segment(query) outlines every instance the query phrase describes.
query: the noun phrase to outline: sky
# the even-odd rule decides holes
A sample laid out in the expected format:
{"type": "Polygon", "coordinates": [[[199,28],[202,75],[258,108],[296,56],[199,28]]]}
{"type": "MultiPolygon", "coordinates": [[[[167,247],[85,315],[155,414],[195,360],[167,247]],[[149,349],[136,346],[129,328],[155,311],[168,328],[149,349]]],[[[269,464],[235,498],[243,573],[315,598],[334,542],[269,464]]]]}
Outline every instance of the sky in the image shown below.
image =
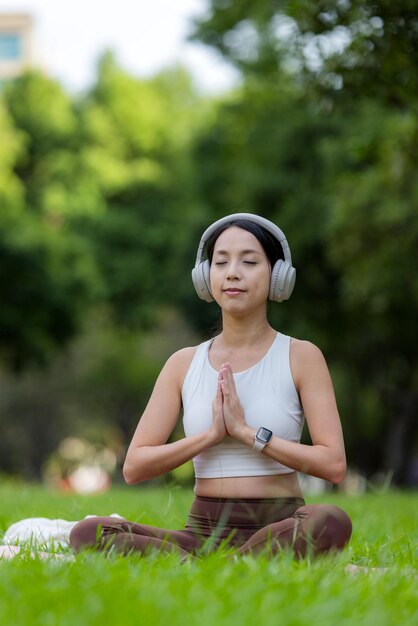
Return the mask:
{"type": "Polygon", "coordinates": [[[206,14],[207,1],[203,0],[0,0],[0,12],[27,12],[33,16],[35,25],[35,54],[38,62],[50,76],[57,79],[70,91],[79,92],[89,87],[94,79],[97,60],[103,50],[113,49],[120,65],[134,75],[146,77],[152,75],[161,69],[179,62],[187,66],[193,74],[197,85],[203,92],[214,93],[226,90],[238,81],[237,73],[221,59],[220,55],[203,45],[185,41],[191,29],[190,18],[206,14]]]}

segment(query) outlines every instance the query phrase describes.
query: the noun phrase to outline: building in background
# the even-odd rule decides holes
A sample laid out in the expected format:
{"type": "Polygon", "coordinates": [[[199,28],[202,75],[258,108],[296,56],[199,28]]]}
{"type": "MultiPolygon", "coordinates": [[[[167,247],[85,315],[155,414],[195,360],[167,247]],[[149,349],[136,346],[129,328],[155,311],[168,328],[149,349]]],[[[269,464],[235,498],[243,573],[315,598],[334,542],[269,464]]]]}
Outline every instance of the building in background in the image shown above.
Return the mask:
{"type": "Polygon", "coordinates": [[[26,69],[34,65],[34,53],[33,34],[34,28],[32,16],[25,14],[0,13],[0,85],[10,79],[17,77],[26,69]]]}

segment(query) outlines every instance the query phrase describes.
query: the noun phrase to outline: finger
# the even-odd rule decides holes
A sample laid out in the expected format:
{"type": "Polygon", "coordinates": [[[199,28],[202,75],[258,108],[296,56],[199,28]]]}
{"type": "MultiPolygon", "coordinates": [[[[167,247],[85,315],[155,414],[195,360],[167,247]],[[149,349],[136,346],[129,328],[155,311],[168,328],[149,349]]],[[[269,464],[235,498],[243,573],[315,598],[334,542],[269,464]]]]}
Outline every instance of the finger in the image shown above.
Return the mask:
{"type": "Polygon", "coordinates": [[[232,369],[229,363],[225,363],[222,368],[223,376],[223,378],[227,380],[231,386],[235,387],[235,383],[232,369]]]}
{"type": "Polygon", "coordinates": [[[226,388],[227,383],[226,378],[226,372],[224,368],[224,364],[222,364],[220,371],[219,369],[218,380],[218,387],[220,391],[222,398],[223,399],[225,391],[228,392],[226,388]]]}
{"type": "Polygon", "coordinates": [[[222,395],[221,382],[222,381],[218,380],[215,396],[213,399],[212,405],[214,410],[218,410],[219,411],[222,407],[222,395]]]}
{"type": "Polygon", "coordinates": [[[236,389],[235,382],[233,375],[232,369],[229,363],[223,364],[221,369],[222,377],[222,389],[224,393],[237,395],[236,389]]]}

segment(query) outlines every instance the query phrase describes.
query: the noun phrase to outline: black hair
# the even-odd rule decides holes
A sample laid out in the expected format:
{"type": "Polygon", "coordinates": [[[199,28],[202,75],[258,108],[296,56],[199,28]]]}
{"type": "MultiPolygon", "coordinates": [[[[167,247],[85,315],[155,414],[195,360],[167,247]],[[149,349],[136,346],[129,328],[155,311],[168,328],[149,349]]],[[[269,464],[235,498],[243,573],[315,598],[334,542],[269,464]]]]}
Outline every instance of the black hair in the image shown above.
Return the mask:
{"type": "Polygon", "coordinates": [[[208,239],[206,245],[206,254],[210,264],[212,262],[213,254],[216,241],[221,233],[232,226],[236,226],[245,230],[254,235],[261,245],[269,261],[272,269],[278,259],[284,260],[283,248],[277,238],[269,231],[262,226],[250,220],[244,219],[236,219],[223,224],[216,229],[208,239]]]}

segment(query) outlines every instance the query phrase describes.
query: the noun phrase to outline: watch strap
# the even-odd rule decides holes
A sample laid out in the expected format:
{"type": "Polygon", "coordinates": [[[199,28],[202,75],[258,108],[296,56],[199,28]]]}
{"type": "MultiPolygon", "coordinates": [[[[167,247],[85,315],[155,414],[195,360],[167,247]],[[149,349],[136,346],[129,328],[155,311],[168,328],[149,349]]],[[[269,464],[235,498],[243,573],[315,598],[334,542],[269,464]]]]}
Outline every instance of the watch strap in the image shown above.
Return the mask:
{"type": "Polygon", "coordinates": [[[252,450],[261,451],[264,449],[267,444],[267,443],[262,442],[255,437],[254,438],[254,442],[252,448],[252,450]]]}

